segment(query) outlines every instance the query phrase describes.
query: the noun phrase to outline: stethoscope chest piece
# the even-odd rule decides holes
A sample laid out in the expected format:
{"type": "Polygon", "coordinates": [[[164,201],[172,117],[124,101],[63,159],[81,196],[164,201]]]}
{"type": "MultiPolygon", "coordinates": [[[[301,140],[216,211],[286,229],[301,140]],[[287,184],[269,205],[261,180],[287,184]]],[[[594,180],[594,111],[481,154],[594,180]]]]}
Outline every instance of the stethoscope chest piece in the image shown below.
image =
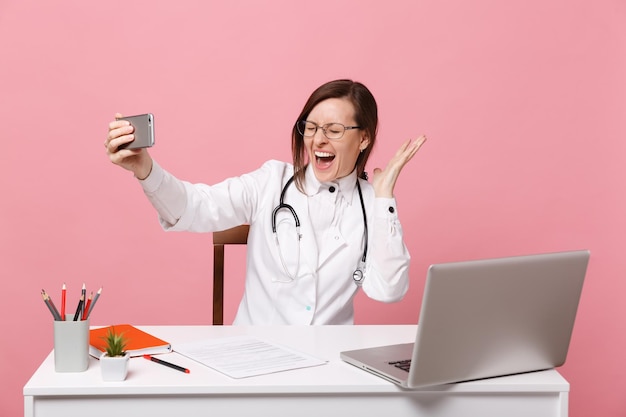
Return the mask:
{"type": "Polygon", "coordinates": [[[353,273],[353,279],[355,283],[357,286],[361,286],[363,282],[364,276],[363,272],[361,268],[357,268],[353,273]]]}

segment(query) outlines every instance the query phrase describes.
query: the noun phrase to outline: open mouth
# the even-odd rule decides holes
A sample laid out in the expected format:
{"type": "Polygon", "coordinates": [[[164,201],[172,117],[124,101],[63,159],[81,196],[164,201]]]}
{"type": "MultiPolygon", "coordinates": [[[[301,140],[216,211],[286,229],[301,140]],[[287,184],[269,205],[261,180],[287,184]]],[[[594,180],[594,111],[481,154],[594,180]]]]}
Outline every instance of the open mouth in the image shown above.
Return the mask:
{"type": "Polygon", "coordinates": [[[316,165],[321,168],[325,168],[329,166],[331,164],[335,157],[335,155],[327,152],[316,151],[314,154],[315,154],[316,165]]]}

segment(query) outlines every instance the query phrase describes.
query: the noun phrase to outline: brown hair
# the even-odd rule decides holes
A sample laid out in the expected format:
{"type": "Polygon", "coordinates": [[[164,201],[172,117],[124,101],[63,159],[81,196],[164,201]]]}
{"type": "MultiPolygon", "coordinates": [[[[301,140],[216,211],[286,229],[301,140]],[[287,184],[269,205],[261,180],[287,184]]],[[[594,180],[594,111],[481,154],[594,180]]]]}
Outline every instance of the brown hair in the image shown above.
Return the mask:
{"type": "Polygon", "coordinates": [[[367,175],[364,170],[365,166],[376,140],[378,121],[377,104],[371,92],[361,83],[346,79],[329,81],[319,87],[312,93],[295,122],[292,131],[292,151],[294,170],[294,177],[297,188],[302,191],[305,174],[305,169],[308,162],[303,136],[299,133],[296,125],[298,121],[305,120],[316,105],[327,99],[334,98],[347,98],[353,104],[355,111],[355,122],[366,134],[369,140],[369,144],[359,155],[356,162],[357,176],[367,179],[367,175]]]}

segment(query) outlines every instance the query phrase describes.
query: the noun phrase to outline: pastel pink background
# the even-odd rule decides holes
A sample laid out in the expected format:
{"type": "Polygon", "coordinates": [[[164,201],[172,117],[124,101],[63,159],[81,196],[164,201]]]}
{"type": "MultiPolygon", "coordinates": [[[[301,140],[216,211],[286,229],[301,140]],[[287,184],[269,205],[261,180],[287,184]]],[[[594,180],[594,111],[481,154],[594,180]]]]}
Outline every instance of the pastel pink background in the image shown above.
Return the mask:
{"type": "MultiPolygon", "coordinates": [[[[347,76],[367,84],[378,100],[381,120],[379,142],[368,170],[384,165],[403,140],[425,132],[430,139],[403,173],[396,189],[407,244],[413,256],[410,292],[402,302],[386,306],[358,297],[357,323],[416,323],[426,270],[434,262],[588,248],[592,255],[567,364],[559,370],[571,382],[570,416],[625,416],[626,352],[626,256],[626,4],[623,0],[451,1],[203,1],[0,1],[0,184],[2,189],[0,255],[2,284],[0,362],[0,416],[22,415],[22,387],[52,347],[52,320],[38,293],[44,287],[60,305],[60,286],[67,282],[72,309],[83,281],[90,291],[105,287],[91,322],[95,325],[129,322],[135,324],[209,324],[211,319],[211,235],[162,232],[152,209],[132,175],[109,163],[102,146],[113,113],[155,113],[157,144],[151,155],[180,178],[211,183],[255,169],[268,158],[290,160],[290,127],[310,92],[324,81],[347,76]]],[[[240,295],[243,251],[229,251],[229,275],[227,320],[232,320],[240,295]]]]}

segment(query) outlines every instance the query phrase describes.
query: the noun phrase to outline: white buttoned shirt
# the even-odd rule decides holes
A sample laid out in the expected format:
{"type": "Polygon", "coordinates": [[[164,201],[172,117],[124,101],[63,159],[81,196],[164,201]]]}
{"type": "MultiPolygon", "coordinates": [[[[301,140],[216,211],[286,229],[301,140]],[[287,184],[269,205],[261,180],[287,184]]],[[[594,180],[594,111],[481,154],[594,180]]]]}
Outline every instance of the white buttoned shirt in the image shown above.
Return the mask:
{"type": "MultiPolygon", "coordinates": [[[[353,324],[353,299],[359,288],[352,277],[362,258],[365,244],[362,208],[356,185],[356,171],[346,177],[327,183],[319,183],[311,167],[307,168],[305,179],[305,193],[300,192],[293,183],[286,190],[283,202],[292,206],[300,221],[299,240],[292,213],[286,208],[276,213],[276,235],[272,231],[272,214],[279,201],[284,186],[293,174],[293,165],[272,160],[250,173],[228,179],[215,185],[195,184],[179,180],[163,169],[155,161],[149,177],[140,182],[148,198],[157,210],[162,227],[169,231],[209,232],[227,229],[242,224],[249,224],[245,289],[233,324],[270,325],[292,324],[296,325],[353,324]]],[[[403,241],[395,198],[375,198],[372,185],[359,178],[368,224],[368,247],[362,288],[369,297],[384,302],[400,301],[408,289],[410,255],[403,241]]]]}

